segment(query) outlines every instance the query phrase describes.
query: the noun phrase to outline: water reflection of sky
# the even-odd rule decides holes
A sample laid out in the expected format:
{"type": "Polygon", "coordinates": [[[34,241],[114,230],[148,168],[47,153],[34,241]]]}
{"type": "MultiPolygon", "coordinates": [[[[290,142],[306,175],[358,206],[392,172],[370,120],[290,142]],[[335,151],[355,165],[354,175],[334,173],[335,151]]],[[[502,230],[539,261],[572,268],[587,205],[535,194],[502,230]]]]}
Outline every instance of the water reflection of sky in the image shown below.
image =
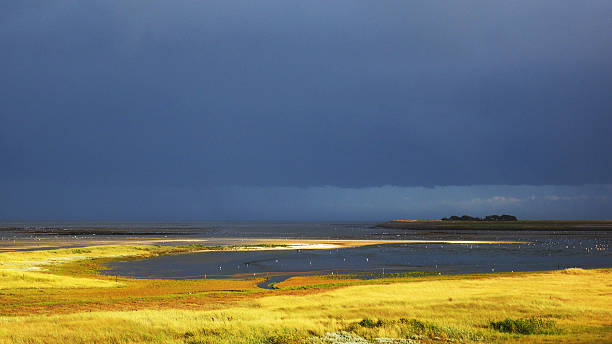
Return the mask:
{"type": "Polygon", "coordinates": [[[227,252],[206,252],[109,263],[110,270],[104,273],[138,277],[183,278],[220,277],[226,277],[238,274],[269,273],[292,273],[315,272],[325,273],[380,272],[384,269],[389,272],[434,271],[445,273],[469,273],[544,270],[572,267],[590,268],[605,267],[612,267],[612,257],[607,248],[607,241],[589,239],[587,240],[558,240],[540,241],[527,244],[390,244],[328,250],[315,250],[227,252]]]}

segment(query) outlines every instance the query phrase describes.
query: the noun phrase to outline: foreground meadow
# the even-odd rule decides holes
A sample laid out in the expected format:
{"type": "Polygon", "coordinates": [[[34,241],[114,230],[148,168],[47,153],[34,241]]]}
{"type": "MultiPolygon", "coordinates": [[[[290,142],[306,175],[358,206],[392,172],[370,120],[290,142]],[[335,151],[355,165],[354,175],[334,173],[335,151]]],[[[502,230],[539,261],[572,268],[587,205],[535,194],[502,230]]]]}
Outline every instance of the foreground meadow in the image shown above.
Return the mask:
{"type": "Polygon", "coordinates": [[[0,343],[441,343],[474,342],[549,343],[564,342],[577,343],[612,342],[612,269],[587,270],[575,269],[547,272],[446,276],[398,275],[372,280],[363,280],[346,276],[297,276],[277,284],[273,291],[257,288],[262,278],[226,280],[198,279],[183,281],[122,278],[97,274],[101,263],[114,259],[142,258],[162,254],[177,254],[203,249],[197,246],[168,247],[136,245],[126,245],[5,253],[0,253],[0,343]]]}

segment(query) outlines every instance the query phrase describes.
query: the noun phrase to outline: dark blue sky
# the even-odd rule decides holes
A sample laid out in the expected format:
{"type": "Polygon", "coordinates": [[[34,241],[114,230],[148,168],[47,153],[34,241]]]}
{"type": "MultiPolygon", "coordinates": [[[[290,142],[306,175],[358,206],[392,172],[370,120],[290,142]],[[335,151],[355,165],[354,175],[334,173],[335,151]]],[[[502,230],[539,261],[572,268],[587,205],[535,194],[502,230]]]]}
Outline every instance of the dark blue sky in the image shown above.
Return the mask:
{"type": "Polygon", "coordinates": [[[440,217],[454,211],[477,212],[514,210],[528,217],[611,217],[612,175],[612,1],[428,1],[266,1],[218,1],[62,1],[4,1],[0,5],[0,219],[79,218],[136,219],[272,219],[379,218],[390,216],[440,217]],[[498,200],[513,198],[532,202],[534,194],[551,201],[518,209],[498,200]],[[465,201],[492,199],[496,207],[484,208],[468,203],[448,208],[462,194],[465,201]]]}

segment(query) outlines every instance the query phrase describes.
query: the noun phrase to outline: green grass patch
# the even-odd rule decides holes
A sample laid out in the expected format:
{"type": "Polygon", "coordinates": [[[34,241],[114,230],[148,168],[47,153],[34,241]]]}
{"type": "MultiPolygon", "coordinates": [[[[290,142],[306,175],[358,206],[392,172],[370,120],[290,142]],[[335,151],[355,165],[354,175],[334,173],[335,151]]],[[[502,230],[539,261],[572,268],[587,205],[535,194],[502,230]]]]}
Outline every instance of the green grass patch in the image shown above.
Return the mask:
{"type": "Polygon", "coordinates": [[[384,322],[381,320],[375,321],[371,319],[367,318],[365,318],[358,323],[358,325],[362,327],[371,328],[380,327],[384,325],[384,322]]]}
{"type": "Polygon", "coordinates": [[[535,334],[558,334],[559,330],[555,326],[554,321],[545,319],[532,317],[532,318],[508,319],[497,321],[490,321],[489,327],[500,332],[509,333],[528,335],[535,334]]]}
{"type": "Polygon", "coordinates": [[[417,340],[429,339],[432,340],[473,340],[480,341],[484,338],[478,333],[461,330],[456,328],[440,326],[432,323],[416,319],[401,318],[396,320],[385,320],[381,319],[375,320],[369,318],[365,318],[358,322],[353,323],[346,328],[347,331],[354,333],[365,338],[374,338],[382,334],[386,337],[397,338],[409,338],[417,340]]]}

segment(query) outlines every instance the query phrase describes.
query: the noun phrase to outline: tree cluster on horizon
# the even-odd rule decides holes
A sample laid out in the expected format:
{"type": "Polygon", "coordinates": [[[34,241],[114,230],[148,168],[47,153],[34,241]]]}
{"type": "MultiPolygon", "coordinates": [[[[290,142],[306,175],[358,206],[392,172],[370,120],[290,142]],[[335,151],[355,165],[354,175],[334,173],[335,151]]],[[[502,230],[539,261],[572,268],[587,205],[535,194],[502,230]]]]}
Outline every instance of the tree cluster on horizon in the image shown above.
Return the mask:
{"type": "Polygon", "coordinates": [[[474,217],[466,215],[460,216],[455,216],[445,217],[440,220],[445,221],[518,221],[517,217],[507,214],[499,215],[493,214],[495,215],[490,215],[483,218],[478,217],[474,217]]]}

